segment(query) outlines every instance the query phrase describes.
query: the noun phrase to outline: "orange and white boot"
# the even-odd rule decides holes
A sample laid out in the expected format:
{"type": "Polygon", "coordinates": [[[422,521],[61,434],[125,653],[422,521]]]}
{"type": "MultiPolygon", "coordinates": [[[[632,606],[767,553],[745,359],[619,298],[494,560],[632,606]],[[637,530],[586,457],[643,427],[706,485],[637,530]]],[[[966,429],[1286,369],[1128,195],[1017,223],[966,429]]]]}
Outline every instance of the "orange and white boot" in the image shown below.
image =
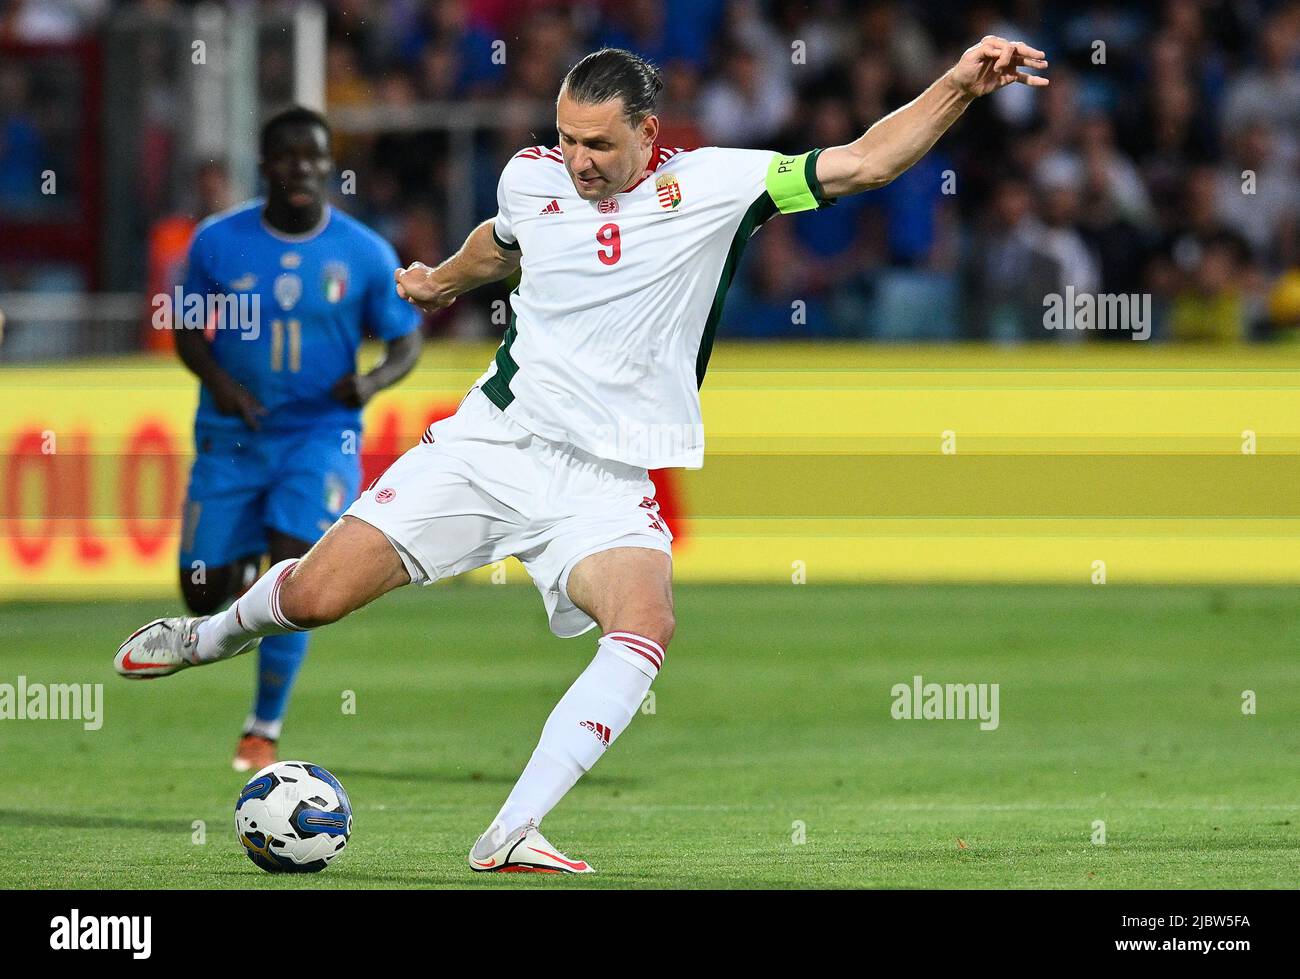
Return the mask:
{"type": "Polygon", "coordinates": [[[258,771],[275,763],[277,759],[277,745],[276,741],[254,734],[246,734],[241,737],[232,764],[233,769],[238,772],[258,771]]]}
{"type": "Polygon", "coordinates": [[[584,861],[571,859],[557,850],[542,836],[535,822],[530,820],[526,825],[508,833],[504,833],[500,822],[495,822],[479,838],[468,857],[470,868],[477,872],[521,872],[574,874],[593,873],[594,869],[584,861]]]}

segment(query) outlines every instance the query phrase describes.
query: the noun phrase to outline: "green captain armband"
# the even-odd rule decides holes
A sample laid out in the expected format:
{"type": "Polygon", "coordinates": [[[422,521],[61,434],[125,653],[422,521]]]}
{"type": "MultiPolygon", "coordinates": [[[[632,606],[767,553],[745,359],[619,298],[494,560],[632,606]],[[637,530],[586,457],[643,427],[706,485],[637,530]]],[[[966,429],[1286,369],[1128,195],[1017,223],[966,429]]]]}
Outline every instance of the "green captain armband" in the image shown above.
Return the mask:
{"type": "Polygon", "coordinates": [[[797,156],[774,155],[769,165],[765,180],[765,188],[779,212],[786,214],[815,209],[825,204],[835,203],[824,197],[820,183],[816,176],[816,160],[822,149],[817,149],[797,156]]]}

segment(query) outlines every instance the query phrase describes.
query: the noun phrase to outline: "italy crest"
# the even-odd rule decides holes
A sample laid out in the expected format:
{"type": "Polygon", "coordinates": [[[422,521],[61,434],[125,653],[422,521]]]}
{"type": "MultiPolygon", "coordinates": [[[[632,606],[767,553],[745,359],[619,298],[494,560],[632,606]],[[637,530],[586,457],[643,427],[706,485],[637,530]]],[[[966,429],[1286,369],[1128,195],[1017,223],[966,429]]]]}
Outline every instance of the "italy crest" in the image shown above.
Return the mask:
{"type": "Polygon", "coordinates": [[[332,473],[327,475],[324,483],[323,502],[325,508],[331,515],[339,515],[347,504],[346,489],[341,479],[336,475],[332,473]]]}
{"type": "Polygon", "coordinates": [[[348,268],[344,263],[336,261],[326,262],[323,268],[323,287],[326,300],[332,304],[340,302],[345,295],[348,283],[348,268]]]}

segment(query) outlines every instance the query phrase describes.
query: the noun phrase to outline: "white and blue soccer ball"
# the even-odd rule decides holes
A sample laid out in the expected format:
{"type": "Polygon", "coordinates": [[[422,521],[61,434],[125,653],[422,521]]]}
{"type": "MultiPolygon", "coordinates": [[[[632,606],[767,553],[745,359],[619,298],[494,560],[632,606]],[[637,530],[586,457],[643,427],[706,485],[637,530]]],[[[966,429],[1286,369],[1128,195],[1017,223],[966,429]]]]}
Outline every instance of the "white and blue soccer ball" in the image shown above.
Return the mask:
{"type": "Polygon", "coordinates": [[[235,808],[235,820],[237,836],[247,855],[261,869],[274,873],[288,872],[309,873],[322,871],[345,848],[352,829],[352,812],[349,798],[338,779],[323,767],[302,761],[280,761],[257,772],[242,789],[235,808]]]}

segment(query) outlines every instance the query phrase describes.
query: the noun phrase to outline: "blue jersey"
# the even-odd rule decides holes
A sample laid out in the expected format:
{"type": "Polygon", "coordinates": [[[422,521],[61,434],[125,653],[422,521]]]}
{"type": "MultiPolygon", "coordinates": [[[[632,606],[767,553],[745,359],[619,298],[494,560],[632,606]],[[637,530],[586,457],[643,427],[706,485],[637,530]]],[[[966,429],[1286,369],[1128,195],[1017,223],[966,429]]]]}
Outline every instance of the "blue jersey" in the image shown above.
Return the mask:
{"type": "MultiPolygon", "coordinates": [[[[319,228],[301,235],[289,235],[270,228],[262,218],[263,201],[258,199],[213,217],[200,224],[190,248],[183,292],[187,303],[194,296],[231,298],[229,309],[258,310],[256,318],[234,317],[213,332],[211,351],[218,364],[259,400],[269,413],[260,420],[268,433],[301,431],[305,429],[360,430],[360,412],[330,397],[330,390],[338,380],[356,371],[356,356],[365,331],[383,340],[392,340],[418,328],[419,312],[397,296],[392,275],[399,262],[389,243],[352,217],[327,206],[319,228]]],[[[202,389],[195,431],[249,431],[241,417],[220,414],[208,389],[202,389]]]]}

